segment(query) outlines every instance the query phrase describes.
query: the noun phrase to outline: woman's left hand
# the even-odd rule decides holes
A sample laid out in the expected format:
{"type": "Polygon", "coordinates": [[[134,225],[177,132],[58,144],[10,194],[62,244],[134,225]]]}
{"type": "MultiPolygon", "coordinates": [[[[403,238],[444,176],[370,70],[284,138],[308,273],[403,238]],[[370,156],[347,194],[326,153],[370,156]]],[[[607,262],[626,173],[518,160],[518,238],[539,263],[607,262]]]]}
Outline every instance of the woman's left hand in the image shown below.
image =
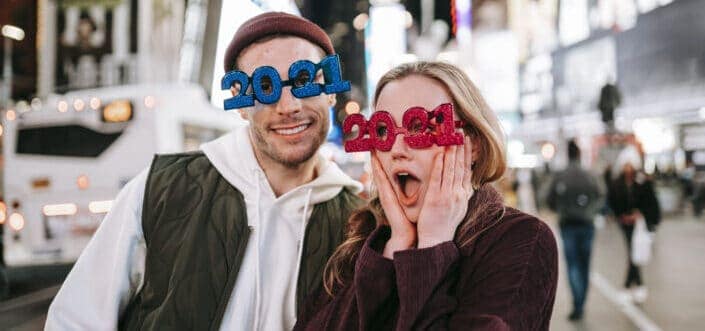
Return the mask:
{"type": "Polygon", "coordinates": [[[418,248],[424,248],[434,246],[440,243],[453,240],[457,228],[464,219],[468,206],[468,202],[474,193],[471,180],[472,176],[472,146],[470,138],[466,136],[463,146],[454,145],[446,148],[444,153],[437,155],[434,160],[434,165],[422,208],[417,222],[418,248]]]}

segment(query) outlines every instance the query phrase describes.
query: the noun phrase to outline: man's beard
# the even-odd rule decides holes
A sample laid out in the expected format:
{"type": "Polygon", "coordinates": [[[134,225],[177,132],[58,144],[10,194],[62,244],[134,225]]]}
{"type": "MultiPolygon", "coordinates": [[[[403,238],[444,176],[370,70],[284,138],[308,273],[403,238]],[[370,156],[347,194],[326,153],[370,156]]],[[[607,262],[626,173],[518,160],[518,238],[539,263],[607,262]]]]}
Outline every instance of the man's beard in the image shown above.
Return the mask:
{"type": "MultiPolygon", "coordinates": [[[[324,143],[327,136],[328,121],[323,120],[325,123],[316,122],[311,125],[318,125],[319,128],[317,133],[312,140],[305,140],[299,143],[302,144],[309,144],[304,151],[293,155],[282,151],[277,148],[278,144],[268,143],[263,132],[263,129],[253,126],[252,128],[254,144],[256,149],[265,156],[278,163],[288,168],[295,168],[312,158],[316,153],[321,145],[324,143]]],[[[281,148],[286,150],[286,147],[281,148]]]]}

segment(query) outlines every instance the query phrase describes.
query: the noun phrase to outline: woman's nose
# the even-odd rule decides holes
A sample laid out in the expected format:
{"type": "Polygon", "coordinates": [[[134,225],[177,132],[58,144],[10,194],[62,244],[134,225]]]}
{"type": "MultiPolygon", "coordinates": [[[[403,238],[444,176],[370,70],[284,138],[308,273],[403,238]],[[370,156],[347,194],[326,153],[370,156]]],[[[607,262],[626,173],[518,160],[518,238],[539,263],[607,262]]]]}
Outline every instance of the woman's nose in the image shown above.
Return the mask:
{"type": "Polygon", "coordinates": [[[409,159],[410,157],[409,151],[409,147],[403,138],[403,134],[398,134],[394,139],[394,143],[390,151],[393,160],[400,159],[409,159]]]}

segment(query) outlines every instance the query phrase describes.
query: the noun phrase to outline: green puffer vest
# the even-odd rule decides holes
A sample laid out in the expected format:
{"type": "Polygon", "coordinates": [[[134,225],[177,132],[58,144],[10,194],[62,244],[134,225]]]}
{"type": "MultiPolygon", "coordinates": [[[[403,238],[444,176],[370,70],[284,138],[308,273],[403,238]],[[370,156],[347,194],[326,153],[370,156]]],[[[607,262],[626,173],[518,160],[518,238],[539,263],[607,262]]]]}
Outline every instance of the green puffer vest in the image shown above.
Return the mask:
{"type": "MultiPolygon", "coordinates": [[[[154,156],[145,190],[142,223],[147,249],[143,288],[128,306],[120,321],[119,330],[218,330],[235,284],[250,234],[243,195],[223,178],[202,152],[154,156]]],[[[306,228],[300,272],[297,283],[297,308],[302,307],[304,298],[321,287],[323,269],[329,257],[342,241],[349,214],[361,204],[361,199],[344,188],[335,198],[315,205],[306,228]]],[[[272,265],[270,272],[277,272],[272,265]]]]}

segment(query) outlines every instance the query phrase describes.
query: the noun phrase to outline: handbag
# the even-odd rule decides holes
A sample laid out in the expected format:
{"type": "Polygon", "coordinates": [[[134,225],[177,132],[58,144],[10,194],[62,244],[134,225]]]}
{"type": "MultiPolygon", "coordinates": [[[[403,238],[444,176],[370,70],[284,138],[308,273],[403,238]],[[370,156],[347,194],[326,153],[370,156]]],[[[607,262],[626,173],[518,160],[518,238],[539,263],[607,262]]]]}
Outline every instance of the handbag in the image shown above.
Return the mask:
{"type": "Polygon", "coordinates": [[[652,238],[646,226],[643,216],[636,219],[631,245],[631,258],[633,263],[638,266],[646,266],[649,262],[651,258],[652,238]]]}

